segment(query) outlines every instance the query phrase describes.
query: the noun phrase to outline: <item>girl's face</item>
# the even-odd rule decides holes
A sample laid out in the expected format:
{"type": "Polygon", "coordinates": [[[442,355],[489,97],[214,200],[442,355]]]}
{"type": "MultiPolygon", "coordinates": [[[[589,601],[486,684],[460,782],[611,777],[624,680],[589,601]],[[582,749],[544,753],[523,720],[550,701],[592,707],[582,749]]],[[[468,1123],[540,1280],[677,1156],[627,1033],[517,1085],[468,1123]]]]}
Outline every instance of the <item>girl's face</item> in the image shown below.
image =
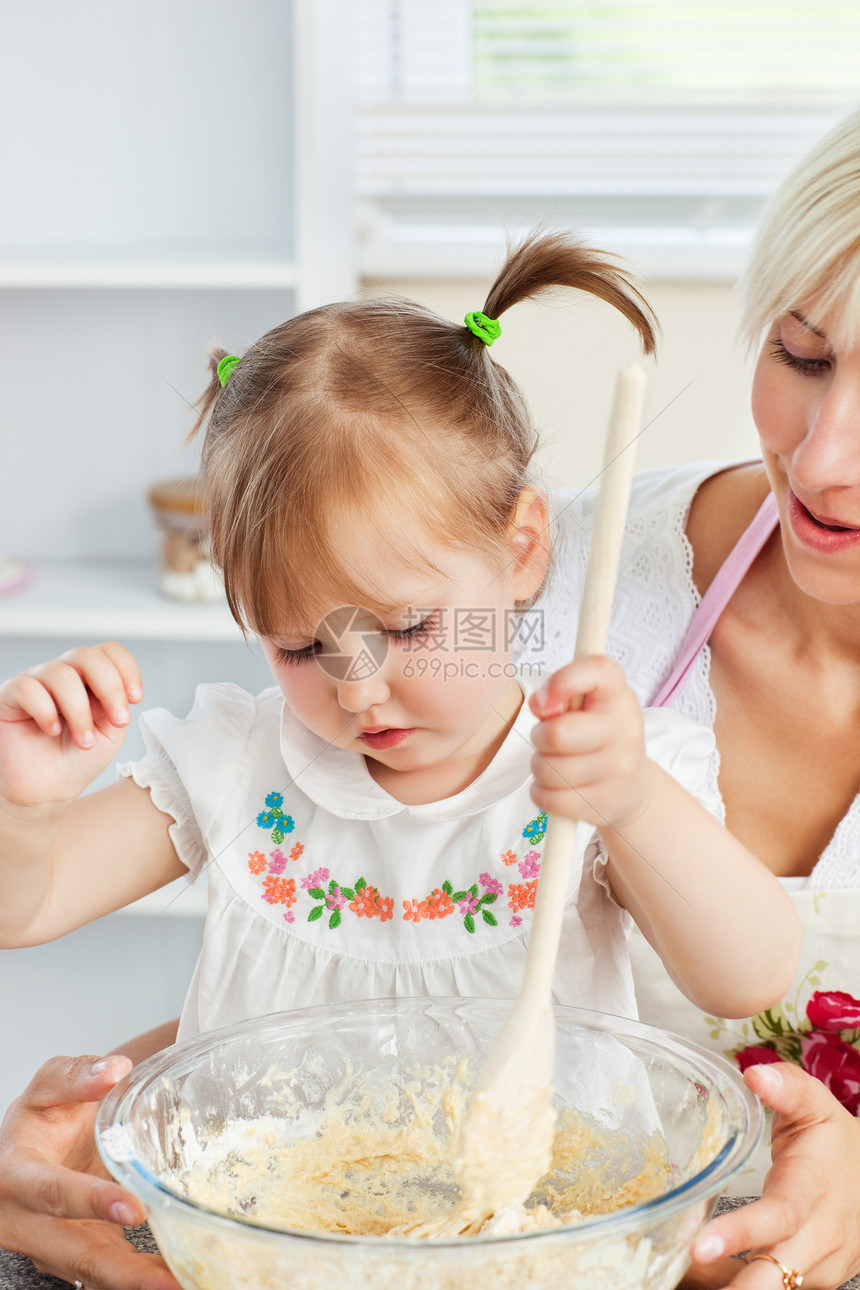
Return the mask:
{"type": "Polygon", "coordinates": [[[784,550],[792,579],[802,591],[820,601],[843,605],[860,603],[860,345],[837,351],[828,338],[828,318],[813,327],[800,309],[781,316],[774,324],[758,360],[753,384],[752,411],[761,439],[763,458],[779,508],[784,550]]]}
{"type": "Polygon", "coordinates": [[[351,570],[367,571],[367,585],[384,587],[393,609],[382,621],[369,611],[334,604],[313,635],[281,636],[262,642],[276,680],[291,709],[310,730],[338,747],[362,753],[376,782],[402,800],[435,800],[463,789],[490,762],[521,705],[522,694],[511,665],[516,600],[529,598],[541,583],[545,560],[522,561],[522,549],[512,543],[510,557],[493,560],[483,553],[451,549],[424,541],[422,549],[442,576],[417,574],[389,544],[352,539],[348,544],[351,570]]]}

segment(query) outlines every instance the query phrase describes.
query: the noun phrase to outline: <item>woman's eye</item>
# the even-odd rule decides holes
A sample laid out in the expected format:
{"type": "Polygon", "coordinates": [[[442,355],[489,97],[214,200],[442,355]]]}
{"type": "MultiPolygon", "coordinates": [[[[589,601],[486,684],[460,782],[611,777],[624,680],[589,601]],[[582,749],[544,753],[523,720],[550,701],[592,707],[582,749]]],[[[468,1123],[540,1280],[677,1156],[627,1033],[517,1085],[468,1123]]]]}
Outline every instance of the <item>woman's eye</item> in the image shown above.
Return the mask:
{"type": "Polygon", "coordinates": [[[438,625],[438,619],[435,611],[420,622],[408,628],[398,629],[388,629],[386,634],[390,640],[400,643],[409,641],[413,642],[425,639],[431,635],[438,625]]]}
{"type": "Polygon", "coordinates": [[[784,344],[781,339],[774,339],[771,347],[773,356],[776,361],[803,373],[813,375],[829,370],[832,361],[827,357],[802,357],[790,351],[784,344]]]}
{"type": "Polygon", "coordinates": [[[288,665],[297,665],[315,656],[319,651],[319,642],[315,641],[310,644],[299,649],[289,649],[279,646],[275,646],[278,659],[281,663],[288,665]]]}

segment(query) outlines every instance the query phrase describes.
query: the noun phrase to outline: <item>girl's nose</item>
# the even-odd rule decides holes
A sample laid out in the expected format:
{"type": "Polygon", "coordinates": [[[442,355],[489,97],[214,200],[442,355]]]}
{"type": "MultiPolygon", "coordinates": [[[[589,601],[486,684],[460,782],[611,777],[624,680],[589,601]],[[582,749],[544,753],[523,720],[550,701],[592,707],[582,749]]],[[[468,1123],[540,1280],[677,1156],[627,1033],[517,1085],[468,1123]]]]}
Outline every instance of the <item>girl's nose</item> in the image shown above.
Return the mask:
{"type": "Polygon", "coordinates": [[[385,677],[383,668],[379,668],[369,675],[359,678],[345,679],[337,683],[338,704],[346,711],[354,713],[362,712],[371,707],[385,702],[390,696],[390,690],[385,677]]]}

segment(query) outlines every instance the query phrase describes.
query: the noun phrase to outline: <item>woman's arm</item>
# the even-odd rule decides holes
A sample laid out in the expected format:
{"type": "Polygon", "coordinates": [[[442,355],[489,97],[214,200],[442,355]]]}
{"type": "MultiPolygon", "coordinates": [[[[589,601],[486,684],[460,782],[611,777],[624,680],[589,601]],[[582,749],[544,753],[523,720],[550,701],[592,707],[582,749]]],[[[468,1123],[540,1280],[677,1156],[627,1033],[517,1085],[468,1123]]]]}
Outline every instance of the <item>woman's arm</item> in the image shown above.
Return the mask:
{"type": "Polygon", "coordinates": [[[94,1126],[99,1104],[130,1068],[131,1055],[136,1063],[174,1041],[177,1023],[174,1019],[123,1046],[124,1056],[110,1055],[105,1059],[56,1057],[44,1064],[21,1096],[10,1107],[0,1126],[0,1249],[29,1256],[37,1268],[71,1283],[78,1280],[88,1287],[109,1286],[113,1290],[180,1290],[160,1256],[138,1254],[124,1238],[123,1227],[143,1223],[144,1215],[138,1200],[107,1177],[94,1143],[94,1126]]]}
{"type": "Polygon", "coordinates": [[[685,789],[646,757],[641,712],[619,666],[608,659],[594,656],[560,669],[531,703],[542,720],[535,730],[534,799],[543,809],[594,823],[608,856],[607,873],[617,899],[630,911],[680,989],[705,1012],[726,1017],[749,1016],[773,1004],[790,986],[798,960],[801,940],[799,921],[791,901],[775,877],[685,789]],[[582,700],[582,708],[571,712],[571,704],[582,700]]]}

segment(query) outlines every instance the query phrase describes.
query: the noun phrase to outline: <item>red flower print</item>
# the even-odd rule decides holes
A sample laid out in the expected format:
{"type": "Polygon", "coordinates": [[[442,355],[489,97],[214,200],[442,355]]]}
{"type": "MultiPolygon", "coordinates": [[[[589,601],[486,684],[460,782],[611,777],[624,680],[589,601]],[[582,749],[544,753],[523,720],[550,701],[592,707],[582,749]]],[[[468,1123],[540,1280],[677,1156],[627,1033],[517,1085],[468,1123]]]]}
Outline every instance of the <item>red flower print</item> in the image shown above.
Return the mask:
{"type": "Polygon", "coordinates": [[[501,853],[500,857],[503,863],[507,866],[513,865],[517,861],[517,856],[515,852],[511,850],[501,853]]]}
{"type": "Polygon", "coordinates": [[[265,892],[262,898],[269,904],[285,904],[290,907],[296,901],[296,886],[293,878],[286,879],[273,875],[266,875],[263,884],[265,892]]]}
{"type": "Polygon", "coordinates": [[[847,1029],[860,1028],[860,1002],[849,994],[839,991],[831,991],[827,992],[815,991],[808,1002],[806,1010],[807,1016],[813,1027],[818,1031],[834,1032],[847,1029]]]}
{"type": "Polygon", "coordinates": [[[508,887],[508,906],[515,911],[534,907],[534,903],[538,880],[534,879],[526,883],[519,884],[511,883],[508,887]]]}
{"type": "Polygon", "coordinates": [[[752,1045],[734,1054],[741,1071],[745,1071],[750,1066],[762,1064],[769,1064],[783,1060],[779,1053],[773,1048],[759,1045],[752,1045]]]}
{"type": "Polygon", "coordinates": [[[266,858],[263,852],[258,850],[248,854],[248,866],[251,873],[257,875],[265,871],[266,867],[266,858]]]}
{"type": "Polygon", "coordinates": [[[834,1034],[814,1031],[801,1037],[803,1068],[823,1083],[840,1103],[856,1116],[860,1107],[860,1053],[853,1047],[834,1034]]]}
{"type": "Polygon", "coordinates": [[[393,907],[394,901],[392,897],[386,897],[379,900],[379,913],[380,921],[384,923],[391,920],[393,916],[393,907]]]}
{"type": "Polygon", "coordinates": [[[297,842],[290,851],[289,855],[290,861],[297,861],[302,854],[305,848],[301,842],[297,842]]]}
{"type": "Polygon", "coordinates": [[[423,914],[422,908],[418,901],[413,900],[403,900],[404,911],[403,916],[404,921],[412,921],[416,924],[422,920],[423,914]]]}

